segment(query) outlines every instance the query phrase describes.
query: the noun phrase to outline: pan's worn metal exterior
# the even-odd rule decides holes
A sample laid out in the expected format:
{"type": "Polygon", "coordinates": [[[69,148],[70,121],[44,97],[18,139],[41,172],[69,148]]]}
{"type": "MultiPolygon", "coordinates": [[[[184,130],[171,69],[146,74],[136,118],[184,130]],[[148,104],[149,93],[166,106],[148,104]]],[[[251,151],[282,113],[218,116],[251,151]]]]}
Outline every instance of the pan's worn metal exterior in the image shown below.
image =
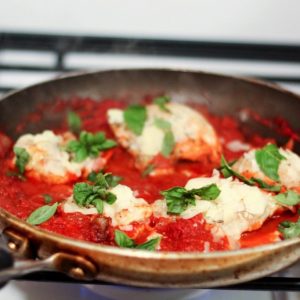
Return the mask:
{"type": "MultiPolygon", "coordinates": [[[[16,218],[0,208],[0,226],[9,249],[17,256],[41,259],[45,261],[43,268],[60,270],[78,279],[97,279],[129,285],[154,287],[205,287],[222,286],[246,281],[264,276],[279,270],[297,261],[300,256],[300,239],[294,239],[258,247],[240,250],[209,253],[188,253],[150,252],[133,249],[122,249],[75,240],[38,229],[16,218]]],[[[258,81],[205,73],[173,70],[114,70],[74,75],[36,85],[7,96],[0,102],[0,130],[16,138],[15,127],[19,121],[41,103],[49,103],[58,98],[67,100],[76,97],[87,97],[96,99],[111,98],[115,97],[134,102],[149,94],[169,94],[174,101],[192,101],[207,104],[210,111],[216,114],[228,114],[237,117],[239,109],[250,108],[265,117],[280,116],[288,120],[296,131],[300,131],[300,97],[278,87],[258,81]]],[[[48,115],[45,111],[45,120],[37,127],[27,123],[23,132],[37,132],[48,127],[59,119],[59,115],[48,115]]],[[[283,138],[250,120],[243,120],[246,125],[263,134],[271,135],[279,140],[283,138]]]]}

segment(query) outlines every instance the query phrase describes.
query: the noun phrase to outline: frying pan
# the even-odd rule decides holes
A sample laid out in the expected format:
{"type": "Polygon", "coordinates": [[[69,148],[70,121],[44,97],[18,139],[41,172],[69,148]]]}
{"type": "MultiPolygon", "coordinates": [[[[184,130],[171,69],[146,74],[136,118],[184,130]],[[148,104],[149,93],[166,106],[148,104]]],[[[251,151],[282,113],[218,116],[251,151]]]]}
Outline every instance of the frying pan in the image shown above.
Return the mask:
{"type": "MultiPolygon", "coordinates": [[[[4,210],[0,208],[0,226],[5,245],[13,253],[13,257],[20,257],[26,260],[1,272],[0,279],[4,280],[36,270],[57,270],[79,279],[93,279],[137,286],[154,287],[208,287],[221,286],[238,283],[268,275],[290,265],[300,258],[300,239],[298,238],[248,249],[207,253],[150,252],[134,249],[123,249],[76,240],[39,229],[20,220],[4,210]]],[[[192,101],[205,104],[213,114],[237,116],[239,111],[244,108],[251,108],[265,118],[280,116],[288,120],[293,128],[299,133],[300,100],[298,96],[273,85],[253,80],[206,73],[174,70],[162,70],[140,69],[138,70],[123,70],[105,71],[73,75],[39,84],[8,95],[0,102],[0,127],[3,132],[14,138],[21,133],[16,134],[15,128],[19,121],[41,103],[49,103],[57,98],[68,100],[75,97],[88,97],[96,99],[111,98],[120,98],[134,102],[147,95],[168,94],[175,101],[192,101]]],[[[54,124],[63,116],[52,115],[45,113],[43,121],[37,125],[27,124],[23,131],[38,132],[54,124]]],[[[257,131],[263,135],[271,135],[283,143],[284,139],[264,127],[249,120],[244,120],[246,127],[257,131]]]]}

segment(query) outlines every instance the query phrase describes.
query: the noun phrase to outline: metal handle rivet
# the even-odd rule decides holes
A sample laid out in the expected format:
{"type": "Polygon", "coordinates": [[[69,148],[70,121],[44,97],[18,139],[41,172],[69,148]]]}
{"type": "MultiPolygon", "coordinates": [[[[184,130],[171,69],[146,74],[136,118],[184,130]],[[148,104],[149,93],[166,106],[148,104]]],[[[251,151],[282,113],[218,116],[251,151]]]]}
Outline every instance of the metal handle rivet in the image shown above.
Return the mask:
{"type": "Polygon", "coordinates": [[[8,245],[8,248],[12,251],[16,251],[17,249],[17,245],[13,242],[8,242],[7,247],[8,245]]]}
{"type": "Polygon", "coordinates": [[[78,267],[73,267],[75,268],[70,269],[69,274],[73,277],[77,278],[81,279],[79,278],[84,278],[85,274],[84,270],[82,268],[78,267]]]}

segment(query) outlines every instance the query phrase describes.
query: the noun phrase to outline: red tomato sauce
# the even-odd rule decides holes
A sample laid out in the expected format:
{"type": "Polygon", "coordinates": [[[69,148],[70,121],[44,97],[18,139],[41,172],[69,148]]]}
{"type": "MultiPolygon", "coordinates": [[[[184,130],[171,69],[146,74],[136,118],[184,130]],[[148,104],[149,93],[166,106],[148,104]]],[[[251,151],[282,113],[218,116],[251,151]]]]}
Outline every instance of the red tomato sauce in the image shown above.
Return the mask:
{"type": "MultiPolygon", "coordinates": [[[[228,249],[228,242],[226,238],[215,240],[210,231],[211,227],[200,214],[190,219],[175,218],[171,219],[152,217],[149,224],[134,223],[131,229],[124,231],[138,243],[144,242],[151,233],[156,232],[162,235],[160,246],[161,250],[176,251],[215,251],[228,249]]],[[[23,181],[15,177],[7,176],[12,156],[12,145],[7,137],[0,135],[0,206],[21,219],[25,220],[34,210],[45,204],[44,193],[52,197],[51,203],[62,202],[72,194],[73,183],[60,185],[53,185],[29,179],[23,181]]],[[[127,185],[137,192],[138,196],[151,203],[161,197],[160,191],[176,186],[184,186],[190,178],[202,176],[210,176],[213,168],[219,166],[209,162],[195,162],[179,161],[172,166],[175,170],[174,174],[161,175],[154,177],[144,176],[134,167],[134,158],[118,145],[117,147],[112,149],[112,155],[104,171],[123,177],[122,184],[127,185]]],[[[79,114],[83,122],[82,129],[93,132],[104,131],[107,137],[114,138],[106,119],[106,113],[109,108],[124,108],[125,102],[109,99],[99,102],[89,99],[75,99],[70,101],[57,100],[55,104],[39,106],[36,111],[23,120],[16,129],[18,133],[23,134],[27,123],[39,123],[43,118],[45,114],[66,113],[69,109],[79,114]]],[[[114,238],[114,231],[109,220],[104,220],[96,215],[85,215],[78,213],[64,213],[59,206],[55,215],[47,221],[38,226],[43,229],[81,240],[111,245],[115,245],[114,238]]],[[[192,106],[202,112],[215,128],[223,144],[223,155],[230,161],[239,158],[243,152],[232,152],[225,146],[229,142],[235,140],[255,146],[262,146],[271,140],[260,137],[256,135],[250,138],[245,136],[238,122],[231,117],[213,116],[206,109],[199,105],[192,106]]],[[[277,226],[280,221],[288,219],[296,220],[295,215],[272,216],[261,229],[248,233],[243,234],[241,241],[241,247],[249,247],[274,241],[274,237],[277,233],[277,226]]],[[[65,118],[57,127],[49,129],[59,132],[67,131],[67,124],[65,118]]]]}

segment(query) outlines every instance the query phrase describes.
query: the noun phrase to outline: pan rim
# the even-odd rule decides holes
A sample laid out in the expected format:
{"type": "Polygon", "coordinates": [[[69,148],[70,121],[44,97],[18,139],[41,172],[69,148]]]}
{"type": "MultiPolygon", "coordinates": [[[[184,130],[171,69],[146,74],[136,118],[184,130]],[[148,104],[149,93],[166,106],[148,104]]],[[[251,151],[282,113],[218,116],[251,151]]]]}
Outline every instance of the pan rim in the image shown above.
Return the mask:
{"type": "MultiPolygon", "coordinates": [[[[171,260],[184,259],[182,260],[199,259],[230,258],[236,256],[252,254],[271,251],[295,245],[300,243],[300,237],[268,244],[247,248],[233,250],[217,251],[204,253],[202,252],[185,252],[157,251],[152,252],[138,249],[131,249],[121,248],[114,246],[104,245],[76,239],[35,227],[16,217],[4,209],[0,207],[0,217],[4,218],[10,223],[16,225],[17,228],[25,231],[35,236],[41,236],[49,241],[57,242],[57,243],[75,247],[114,255],[141,258],[146,258],[156,260],[164,259],[171,260]]],[[[271,83],[258,79],[246,77],[197,70],[193,70],[186,68],[142,68],[119,68],[113,69],[109,68],[105,69],[89,71],[76,71],[61,75],[53,79],[46,80],[17,90],[9,92],[0,97],[0,102],[9,100],[9,98],[23,92],[25,92],[33,88],[44,85],[48,83],[54,83],[66,79],[79,78],[83,76],[91,76],[104,73],[123,72],[155,72],[153,71],[172,73],[178,73],[201,74],[237,80],[256,85],[262,86],[291,96],[299,101],[300,95],[290,91],[276,84],[271,83]]]]}

